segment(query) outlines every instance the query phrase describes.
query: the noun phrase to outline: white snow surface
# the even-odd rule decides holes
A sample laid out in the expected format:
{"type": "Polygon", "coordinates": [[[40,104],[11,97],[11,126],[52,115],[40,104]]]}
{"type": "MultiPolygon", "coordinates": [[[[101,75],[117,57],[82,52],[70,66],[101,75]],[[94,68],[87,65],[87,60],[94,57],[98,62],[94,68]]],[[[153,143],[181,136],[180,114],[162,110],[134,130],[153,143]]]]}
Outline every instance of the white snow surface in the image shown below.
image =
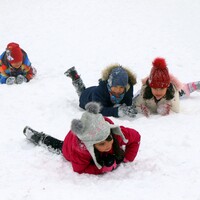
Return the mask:
{"type": "Polygon", "coordinates": [[[127,199],[144,200],[200,200],[200,93],[194,91],[189,98],[181,100],[181,113],[171,113],[167,116],[152,115],[149,119],[140,114],[133,119],[127,117],[119,119],[110,117],[117,124],[133,128],[139,131],[141,135],[141,145],[137,156],[134,162],[120,165],[115,171],[99,176],[86,174],[80,175],[72,171],[71,163],[64,160],[62,156],[54,154],[42,147],[36,146],[28,141],[23,134],[23,128],[27,125],[38,131],[42,131],[63,140],[69,130],[72,119],[81,117],[83,110],[79,108],[78,97],[69,78],[65,77],[64,72],[70,67],[75,66],[83,79],[86,86],[97,85],[103,69],[109,64],[118,63],[128,67],[137,74],[137,84],[134,88],[135,94],[141,86],[141,79],[149,74],[154,58],[160,56],[166,59],[170,71],[182,81],[187,82],[200,80],[200,0],[194,0],[55,0],[6,0],[1,2],[0,52],[4,51],[8,42],[17,42],[28,54],[33,66],[37,69],[38,73],[35,79],[26,84],[9,86],[0,84],[0,111],[1,115],[0,148],[0,192],[2,200],[36,200],[41,199],[56,200],[104,199],[115,200],[127,199]]]}

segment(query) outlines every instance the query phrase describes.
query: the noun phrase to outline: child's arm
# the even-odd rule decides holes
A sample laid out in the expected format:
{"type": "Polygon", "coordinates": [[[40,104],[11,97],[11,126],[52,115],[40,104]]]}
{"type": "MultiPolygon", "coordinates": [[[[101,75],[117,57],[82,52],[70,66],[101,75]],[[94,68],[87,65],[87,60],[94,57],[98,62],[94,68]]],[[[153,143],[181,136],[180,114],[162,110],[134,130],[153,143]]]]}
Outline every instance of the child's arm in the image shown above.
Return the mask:
{"type": "Polygon", "coordinates": [[[125,156],[124,160],[125,162],[129,161],[130,162],[134,160],[138,152],[138,151],[140,144],[140,134],[135,130],[131,128],[128,128],[121,126],[120,127],[126,139],[128,139],[128,143],[126,145],[125,143],[123,144],[127,147],[125,147],[125,156]]]}
{"type": "Polygon", "coordinates": [[[175,93],[174,97],[171,101],[172,105],[171,103],[171,110],[177,113],[180,111],[180,102],[179,93],[177,89],[175,89],[175,93]]]}
{"type": "Polygon", "coordinates": [[[134,101],[136,108],[138,112],[143,114],[147,117],[149,117],[149,116],[151,113],[150,109],[146,106],[146,103],[144,97],[143,99],[144,88],[147,86],[142,86],[142,87],[139,94],[135,97],[134,101]]]}
{"type": "Polygon", "coordinates": [[[24,64],[22,66],[24,76],[27,80],[27,82],[31,80],[33,77],[34,76],[33,69],[31,66],[28,66],[24,64]]]}
{"type": "Polygon", "coordinates": [[[84,159],[81,158],[79,154],[79,160],[80,158],[79,162],[70,161],[72,162],[72,166],[74,171],[80,174],[84,173],[91,174],[101,174],[112,171],[113,170],[117,167],[116,161],[114,161],[114,163],[110,166],[104,166],[100,169],[97,168],[97,167],[92,160],[84,159]]]}
{"type": "Polygon", "coordinates": [[[0,68],[0,82],[1,84],[5,84],[6,82],[6,78],[7,80],[8,76],[5,71],[6,71],[7,67],[5,65],[1,65],[0,68]]]}

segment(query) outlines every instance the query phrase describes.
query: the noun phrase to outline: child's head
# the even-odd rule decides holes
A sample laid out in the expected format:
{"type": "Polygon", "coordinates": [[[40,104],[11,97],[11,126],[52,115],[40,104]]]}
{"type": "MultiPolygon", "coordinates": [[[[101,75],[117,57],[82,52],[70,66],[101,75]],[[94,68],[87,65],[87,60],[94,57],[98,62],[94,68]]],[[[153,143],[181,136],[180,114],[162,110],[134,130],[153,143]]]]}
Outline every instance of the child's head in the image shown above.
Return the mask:
{"type": "Polygon", "coordinates": [[[11,43],[10,43],[7,45],[6,52],[7,59],[10,64],[15,68],[19,68],[21,66],[23,59],[23,54],[21,48],[20,49],[19,44],[13,42],[11,43]]]}
{"type": "Polygon", "coordinates": [[[94,144],[94,146],[98,151],[103,153],[104,152],[108,152],[112,149],[113,141],[113,137],[111,133],[105,140],[98,143],[94,144]]]}
{"type": "Polygon", "coordinates": [[[153,67],[152,67],[148,81],[148,83],[151,89],[151,91],[155,98],[158,100],[164,97],[166,93],[168,88],[170,85],[170,78],[167,66],[165,60],[166,59],[160,58],[156,58],[153,62],[153,67]]]}
{"type": "Polygon", "coordinates": [[[86,112],[84,112],[80,120],[76,119],[72,120],[71,129],[84,144],[91,155],[94,161],[94,162],[98,168],[102,168],[101,167],[97,161],[95,155],[94,148],[95,148],[100,151],[105,152],[110,151],[112,147],[113,141],[113,139],[111,133],[111,129],[113,134],[116,134],[121,136],[125,143],[126,142],[127,142],[119,126],[107,123],[102,115],[103,114],[99,114],[100,109],[100,105],[99,104],[94,102],[91,102],[86,105],[86,112]]]}
{"type": "Polygon", "coordinates": [[[108,80],[108,84],[111,89],[112,94],[117,96],[125,92],[125,89],[128,83],[128,75],[125,69],[124,69],[120,66],[117,67],[112,69],[112,70],[109,76],[108,80]]]}

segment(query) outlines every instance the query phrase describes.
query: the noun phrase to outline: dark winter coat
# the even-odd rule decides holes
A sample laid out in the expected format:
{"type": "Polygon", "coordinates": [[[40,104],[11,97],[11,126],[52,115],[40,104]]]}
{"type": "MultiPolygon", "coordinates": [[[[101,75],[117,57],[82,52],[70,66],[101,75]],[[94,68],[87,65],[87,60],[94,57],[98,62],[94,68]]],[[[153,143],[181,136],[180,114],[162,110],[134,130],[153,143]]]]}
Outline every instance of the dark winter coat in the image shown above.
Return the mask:
{"type": "MultiPolygon", "coordinates": [[[[85,105],[89,102],[93,101],[98,102],[100,103],[102,107],[101,114],[104,116],[108,116],[119,117],[118,114],[118,107],[115,107],[115,104],[111,101],[109,92],[107,86],[109,76],[113,68],[115,68],[119,66],[120,65],[115,64],[115,65],[108,66],[102,73],[102,77],[99,81],[99,85],[90,87],[84,90],[81,95],[79,101],[79,106],[84,109],[85,109],[85,105]]],[[[121,102],[119,103],[121,104],[125,103],[128,106],[132,105],[133,94],[134,90],[132,86],[136,84],[136,76],[129,70],[125,68],[123,68],[127,71],[129,79],[125,94],[121,102]]]]}
{"type": "MultiPolygon", "coordinates": [[[[63,143],[62,151],[63,155],[66,159],[72,163],[72,166],[74,171],[79,173],[98,174],[102,174],[102,168],[98,169],[96,165],[95,165],[89,152],[84,145],[72,131],[69,131],[63,143]]],[[[121,130],[128,141],[128,143],[124,143],[122,139],[119,135],[114,135],[114,136],[118,141],[120,147],[125,146],[125,155],[124,162],[132,162],[135,158],[137,154],[139,148],[140,142],[140,135],[137,131],[133,129],[120,126],[121,130]]],[[[112,124],[114,123],[108,118],[105,118],[106,121],[112,124]]]]}

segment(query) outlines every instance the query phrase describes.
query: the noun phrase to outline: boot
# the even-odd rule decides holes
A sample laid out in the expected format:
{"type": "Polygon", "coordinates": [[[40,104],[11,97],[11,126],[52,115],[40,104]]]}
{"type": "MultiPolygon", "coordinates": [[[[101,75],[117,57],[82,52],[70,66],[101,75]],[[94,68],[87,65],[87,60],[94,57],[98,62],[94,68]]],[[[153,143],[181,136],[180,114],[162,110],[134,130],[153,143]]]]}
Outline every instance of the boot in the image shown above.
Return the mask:
{"type": "Polygon", "coordinates": [[[72,67],[70,68],[64,73],[66,76],[71,78],[72,79],[72,83],[75,88],[78,95],[80,97],[81,94],[83,90],[87,89],[86,88],[81,78],[78,74],[75,68],[76,67],[72,67]]]}
{"type": "Polygon", "coordinates": [[[64,73],[68,78],[69,76],[72,80],[73,81],[79,79],[80,77],[77,72],[74,66],[70,68],[64,73]]]}
{"type": "Polygon", "coordinates": [[[59,140],[55,138],[45,134],[42,132],[40,133],[30,128],[31,127],[26,126],[23,131],[24,134],[27,138],[29,140],[35,144],[42,146],[43,146],[49,150],[49,151],[57,154],[61,154],[62,152],[63,141],[59,140]]]}
{"type": "Polygon", "coordinates": [[[186,95],[186,96],[190,96],[191,93],[195,91],[200,91],[200,81],[196,81],[198,82],[192,82],[185,84],[184,83],[184,87],[183,90],[186,95]]]}
{"type": "Polygon", "coordinates": [[[42,142],[46,136],[45,134],[41,132],[41,133],[38,132],[34,130],[27,126],[26,126],[23,131],[23,132],[27,139],[34,143],[34,144],[38,144],[42,143],[42,142]]]}
{"type": "Polygon", "coordinates": [[[185,84],[189,87],[188,88],[190,93],[194,92],[195,91],[200,91],[200,81],[196,81],[198,82],[193,82],[185,84]]]}

